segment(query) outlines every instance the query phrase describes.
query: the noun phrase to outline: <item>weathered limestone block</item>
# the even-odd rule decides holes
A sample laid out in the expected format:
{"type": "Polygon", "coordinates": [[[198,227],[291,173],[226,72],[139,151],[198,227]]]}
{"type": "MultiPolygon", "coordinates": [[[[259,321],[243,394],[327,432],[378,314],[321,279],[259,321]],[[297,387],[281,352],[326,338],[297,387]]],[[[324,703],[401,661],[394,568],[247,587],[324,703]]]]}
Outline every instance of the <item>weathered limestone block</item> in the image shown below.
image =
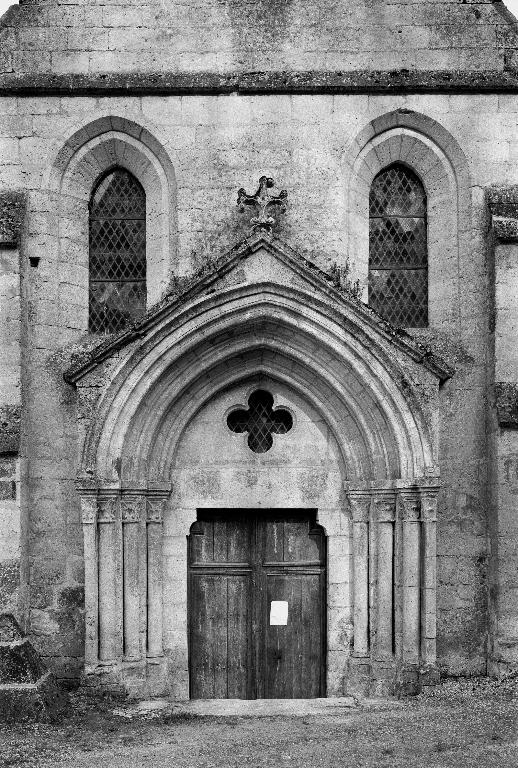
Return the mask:
{"type": "Polygon", "coordinates": [[[0,722],[27,721],[52,721],[61,715],[68,703],[68,696],[56,683],[52,675],[46,668],[32,645],[24,635],[13,616],[9,614],[0,614],[0,722]]]}

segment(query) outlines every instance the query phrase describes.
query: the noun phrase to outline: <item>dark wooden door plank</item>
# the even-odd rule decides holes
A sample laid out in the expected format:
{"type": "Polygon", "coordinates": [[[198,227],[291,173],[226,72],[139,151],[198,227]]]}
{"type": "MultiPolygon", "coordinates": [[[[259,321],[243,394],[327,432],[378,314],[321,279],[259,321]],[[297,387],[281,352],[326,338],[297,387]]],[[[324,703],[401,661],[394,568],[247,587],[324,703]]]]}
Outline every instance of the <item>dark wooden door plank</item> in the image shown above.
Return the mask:
{"type": "Polygon", "coordinates": [[[325,592],[326,544],[323,532],[314,522],[315,514],[306,512],[256,512],[246,511],[202,513],[189,542],[189,604],[191,697],[196,698],[309,698],[325,695],[325,592]],[[271,601],[285,601],[288,605],[287,624],[282,626],[270,626],[271,601]]]}

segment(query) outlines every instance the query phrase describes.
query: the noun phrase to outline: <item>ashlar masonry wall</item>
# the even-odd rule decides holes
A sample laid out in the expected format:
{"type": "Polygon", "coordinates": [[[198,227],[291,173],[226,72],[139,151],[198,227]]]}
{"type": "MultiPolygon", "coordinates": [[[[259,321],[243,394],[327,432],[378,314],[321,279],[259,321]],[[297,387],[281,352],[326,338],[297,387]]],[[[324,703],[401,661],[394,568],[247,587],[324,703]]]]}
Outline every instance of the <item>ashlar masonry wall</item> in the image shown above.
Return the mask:
{"type": "MultiPolygon", "coordinates": [[[[366,301],[367,260],[350,241],[348,225],[348,188],[355,185],[354,160],[374,137],[391,133],[403,147],[403,135],[414,137],[406,161],[411,167],[425,144],[433,150],[429,160],[438,172],[429,178],[430,194],[456,212],[453,222],[437,234],[441,240],[431,244],[437,274],[446,269],[451,278],[434,326],[418,336],[433,343],[458,370],[442,389],[441,468],[444,489],[439,507],[438,544],[439,566],[438,649],[441,666],[450,673],[483,672],[486,667],[488,565],[486,480],[488,471],[486,427],[490,302],[487,262],[485,186],[518,182],[517,101],[513,95],[280,95],[248,96],[235,94],[218,96],[71,97],[4,97],[0,122],[0,186],[29,192],[25,258],[40,257],[39,266],[28,273],[27,352],[27,430],[31,436],[24,453],[29,479],[26,503],[30,564],[29,621],[36,645],[62,675],[77,675],[83,660],[83,570],[79,504],[74,487],[76,469],[75,392],[61,377],[71,345],[86,338],[88,290],[86,208],[85,190],[75,197],[62,189],[67,168],[81,147],[111,131],[142,143],[133,126],[143,128],[158,142],[152,153],[160,166],[165,156],[174,168],[176,225],[169,252],[171,274],[185,276],[235,243],[246,233],[247,219],[237,212],[236,195],[239,186],[254,192],[259,175],[268,174],[289,191],[289,208],[279,227],[280,236],[323,267],[350,262],[352,277],[360,280],[366,301]],[[68,153],[64,168],[55,162],[65,145],[68,153]]],[[[105,169],[97,158],[91,176],[105,169]]],[[[388,164],[392,158],[379,151],[379,161],[388,164]]],[[[130,165],[138,177],[142,170],[130,165]]]]}
{"type": "Polygon", "coordinates": [[[21,221],[25,211],[24,202],[20,194],[0,194],[0,417],[0,603],[2,610],[17,612],[22,608],[22,595],[20,589],[22,558],[20,491],[20,421],[22,396],[21,387],[21,334],[22,330],[21,311],[20,249],[19,251],[21,221]]]}
{"type": "Polygon", "coordinates": [[[171,0],[108,0],[104,2],[59,2],[55,0],[21,0],[19,6],[13,6],[0,23],[2,40],[1,71],[5,73],[103,73],[267,71],[274,70],[372,70],[391,70],[405,68],[413,70],[502,70],[505,63],[513,63],[517,46],[515,33],[509,26],[510,15],[501,4],[487,0],[475,3],[460,3],[455,0],[432,0],[385,2],[335,0],[325,3],[313,0],[192,0],[188,3],[171,0]]]}

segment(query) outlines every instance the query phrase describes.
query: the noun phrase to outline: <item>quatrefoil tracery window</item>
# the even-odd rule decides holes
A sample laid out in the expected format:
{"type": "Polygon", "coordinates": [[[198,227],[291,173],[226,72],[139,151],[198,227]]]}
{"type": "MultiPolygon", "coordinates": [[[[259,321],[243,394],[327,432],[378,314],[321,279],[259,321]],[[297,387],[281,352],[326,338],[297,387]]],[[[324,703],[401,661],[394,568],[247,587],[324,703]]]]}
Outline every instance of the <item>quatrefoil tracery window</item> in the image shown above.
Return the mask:
{"type": "Polygon", "coordinates": [[[228,428],[235,433],[243,433],[248,432],[247,444],[254,453],[264,453],[271,449],[273,442],[273,435],[280,435],[285,434],[293,428],[293,418],[287,410],[281,408],[273,409],[274,399],[272,395],[265,390],[255,390],[248,399],[249,410],[237,409],[231,412],[227,419],[228,428]]]}
{"type": "Polygon", "coordinates": [[[369,204],[369,305],[396,326],[409,327],[427,327],[428,321],[427,209],[427,200],[424,188],[417,176],[408,168],[399,163],[385,169],[376,176],[371,186],[369,204]]]}
{"type": "Polygon", "coordinates": [[[144,314],[146,307],[146,199],[144,190],[135,177],[123,168],[116,168],[101,178],[94,190],[90,202],[89,215],[89,276],[90,280],[89,299],[89,330],[93,333],[118,333],[131,322],[144,314]]]}

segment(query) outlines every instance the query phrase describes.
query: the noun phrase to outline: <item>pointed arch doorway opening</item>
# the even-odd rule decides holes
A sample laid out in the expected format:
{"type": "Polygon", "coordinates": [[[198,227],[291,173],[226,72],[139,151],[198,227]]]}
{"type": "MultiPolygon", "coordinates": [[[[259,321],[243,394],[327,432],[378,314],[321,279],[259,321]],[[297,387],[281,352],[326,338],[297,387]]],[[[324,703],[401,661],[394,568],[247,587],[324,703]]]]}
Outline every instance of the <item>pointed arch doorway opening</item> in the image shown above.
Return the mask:
{"type": "Polygon", "coordinates": [[[200,510],[189,535],[189,582],[188,589],[190,698],[208,698],[315,698],[326,696],[326,538],[322,527],[316,524],[316,510],[200,510]]]}

